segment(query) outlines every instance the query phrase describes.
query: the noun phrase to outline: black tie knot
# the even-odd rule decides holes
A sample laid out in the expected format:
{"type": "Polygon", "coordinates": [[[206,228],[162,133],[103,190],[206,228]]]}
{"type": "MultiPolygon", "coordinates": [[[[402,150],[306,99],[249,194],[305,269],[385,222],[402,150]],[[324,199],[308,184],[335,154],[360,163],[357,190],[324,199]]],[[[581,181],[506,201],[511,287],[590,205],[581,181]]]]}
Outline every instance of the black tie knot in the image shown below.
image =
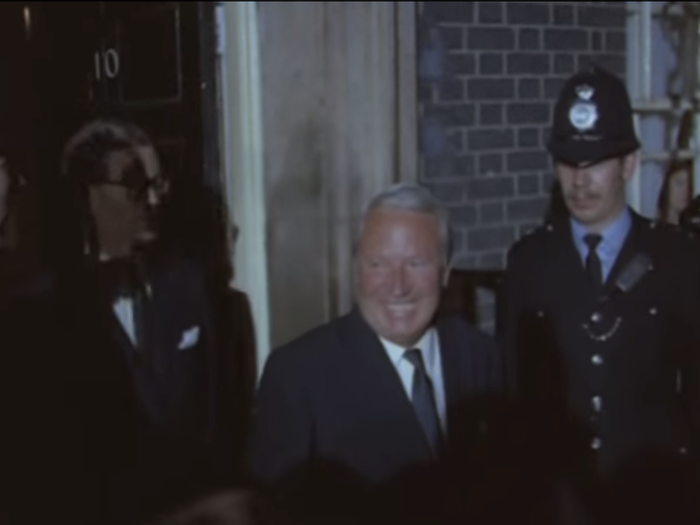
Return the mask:
{"type": "Polygon", "coordinates": [[[590,251],[594,251],[602,240],[602,236],[599,234],[586,234],[583,240],[588,247],[590,251]]]}
{"type": "Polygon", "coordinates": [[[415,368],[419,370],[423,373],[425,373],[425,367],[421,351],[415,348],[413,349],[409,349],[405,351],[405,357],[415,368]]]}

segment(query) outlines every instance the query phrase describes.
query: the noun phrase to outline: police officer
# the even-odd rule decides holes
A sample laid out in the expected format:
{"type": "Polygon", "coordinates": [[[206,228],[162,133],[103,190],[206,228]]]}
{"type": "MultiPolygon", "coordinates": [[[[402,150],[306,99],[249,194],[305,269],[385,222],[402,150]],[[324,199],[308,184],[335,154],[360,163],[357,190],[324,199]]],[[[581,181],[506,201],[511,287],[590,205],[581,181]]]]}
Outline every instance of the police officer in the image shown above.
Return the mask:
{"type": "Polygon", "coordinates": [[[638,164],[640,144],[635,133],[629,97],[620,79],[594,66],[571,77],[565,85],[555,106],[549,149],[568,213],[557,215],[533,233],[522,238],[509,250],[501,328],[509,355],[510,375],[526,427],[523,500],[533,504],[528,509],[538,514],[535,523],[688,523],[695,498],[684,500],[694,476],[700,421],[700,270],[698,241],[684,230],[651,222],[626,206],[626,185],[638,164]]]}

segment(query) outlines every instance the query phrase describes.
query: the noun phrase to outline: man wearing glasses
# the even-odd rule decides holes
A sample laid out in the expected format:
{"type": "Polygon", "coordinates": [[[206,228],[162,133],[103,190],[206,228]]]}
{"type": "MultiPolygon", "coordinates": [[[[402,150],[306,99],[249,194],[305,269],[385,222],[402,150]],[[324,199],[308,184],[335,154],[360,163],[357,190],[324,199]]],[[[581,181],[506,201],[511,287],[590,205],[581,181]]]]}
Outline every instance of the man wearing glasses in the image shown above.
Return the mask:
{"type": "Polygon", "coordinates": [[[64,150],[61,167],[63,183],[73,197],[65,210],[79,236],[79,250],[71,257],[64,258],[56,289],[53,316],[64,353],[65,379],[69,412],[75,414],[87,475],[96,489],[101,523],[121,523],[161,511],[185,497],[191,497],[196,480],[208,478],[217,421],[217,352],[211,310],[201,267],[163,243],[163,206],[170,191],[154,144],[144,132],[132,123],[111,119],[99,119],[87,124],[70,139],[64,150]]]}

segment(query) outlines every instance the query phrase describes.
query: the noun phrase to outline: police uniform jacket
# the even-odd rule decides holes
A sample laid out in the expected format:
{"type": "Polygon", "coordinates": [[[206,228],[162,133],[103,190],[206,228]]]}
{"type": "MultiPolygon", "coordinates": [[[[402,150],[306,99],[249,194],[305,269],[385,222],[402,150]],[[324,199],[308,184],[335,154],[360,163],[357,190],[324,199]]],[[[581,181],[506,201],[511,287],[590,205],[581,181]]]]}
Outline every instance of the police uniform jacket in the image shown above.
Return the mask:
{"type": "MultiPolygon", "coordinates": [[[[509,251],[501,324],[508,355],[510,381],[523,409],[529,455],[538,457],[540,471],[560,476],[589,471],[595,479],[612,482],[634,472],[649,472],[642,464],[687,464],[698,451],[700,416],[700,270],[699,242],[692,235],[670,226],[654,223],[631,211],[632,224],[600,294],[596,294],[590,286],[583,259],[575,246],[570,218],[559,217],[519,240],[509,251]],[[618,285],[623,272],[634,259],[642,267],[637,283],[618,285]]],[[[654,475],[657,482],[664,483],[658,469],[654,475]]]]}

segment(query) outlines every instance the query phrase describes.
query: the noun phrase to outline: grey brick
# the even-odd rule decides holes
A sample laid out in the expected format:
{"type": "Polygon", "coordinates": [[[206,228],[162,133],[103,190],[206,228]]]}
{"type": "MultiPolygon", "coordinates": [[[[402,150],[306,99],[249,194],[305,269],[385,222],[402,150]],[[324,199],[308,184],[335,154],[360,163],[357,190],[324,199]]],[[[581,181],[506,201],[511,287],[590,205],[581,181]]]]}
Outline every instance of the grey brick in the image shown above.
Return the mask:
{"type": "Polygon", "coordinates": [[[474,2],[424,2],[424,8],[423,15],[432,22],[472,23],[474,19],[474,2]]]}
{"type": "Polygon", "coordinates": [[[510,53],[507,59],[507,70],[508,74],[515,75],[523,74],[536,75],[548,74],[550,71],[550,55],[547,53],[510,53]]]}
{"type": "Polygon", "coordinates": [[[578,60],[578,69],[582,69],[592,64],[596,64],[601,67],[606,69],[622,78],[626,70],[626,60],[624,54],[597,54],[595,55],[579,55],[578,60]]]}
{"type": "Polygon", "coordinates": [[[510,124],[528,124],[549,123],[549,117],[550,107],[548,103],[530,102],[525,103],[513,103],[508,105],[507,112],[507,122],[510,124]]]}
{"type": "Polygon", "coordinates": [[[551,129],[548,125],[547,127],[542,128],[542,143],[544,147],[548,142],[550,138],[551,133],[551,129]]]}
{"type": "Polygon", "coordinates": [[[441,122],[434,120],[424,120],[420,128],[420,134],[421,148],[425,157],[435,157],[447,154],[449,147],[449,141],[447,135],[445,126],[441,122]]]}
{"type": "Polygon", "coordinates": [[[419,102],[424,103],[429,103],[433,101],[433,94],[432,83],[428,82],[423,79],[418,79],[418,89],[417,94],[419,102]]]}
{"type": "Polygon", "coordinates": [[[558,97],[561,90],[565,84],[568,79],[563,77],[561,78],[548,78],[544,79],[544,96],[545,98],[554,100],[558,97]]]}
{"type": "Polygon", "coordinates": [[[541,47],[541,33],[539,29],[531,28],[523,28],[519,30],[518,45],[518,50],[539,50],[541,47]]]}
{"type": "Polygon", "coordinates": [[[517,185],[518,189],[518,195],[523,196],[530,196],[538,194],[540,189],[540,180],[538,174],[526,174],[518,176],[518,181],[517,185]]]}
{"type": "Polygon", "coordinates": [[[477,208],[473,205],[466,204],[458,207],[453,207],[449,209],[449,215],[451,223],[455,226],[473,226],[477,224],[477,208]]]}
{"type": "Polygon", "coordinates": [[[515,151],[507,154],[507,170],[512,173],[541,170],[546,169],[550,166],[550,161],[548,153],[544,151],[515,151]]]}
{"type": "Polygon", "coordinates": [[[463,129],[457,128],[452,128],[446,130],[446,138],[449,151],[460,153],[464,151],[465,147],[465,134],[463,129]]]}
{"type": "Polygon", "coordinates": [[[472,78],[468,80],[468,100],[507,100],[515,97],[515,83],[514,79],[502,78],[472,78]]]}
{"type": "Polygon", "coordinates": [[[467,45],[470,50],[513,50],[515,47],[515,33],[512,28],[500,27],[471,27],[466,30],[467,35],[467,45]]]}
{"type": "Polygon", "coordinates": [[[479,224],[486,225],[498,223],[503,221],[505,216],[505,207],[503,202],[487,202],[479,204],[479,224]]]}
{"type": "Polygon", "coordinates": [[[504,65],[503,56],[504,55],[496,53],[484,53],[480,55],[479,64],[479,70],[482,75],[502,74],[504,65]]]}
{"type": "Polygon", "coordinates": [[[591,34],[592,41],[591,46],[591,50],[596,51],[602,51],[603,47],[603,34],[599,31],[592,31],[591,34]]]}
{"type": "Polygon", "coordinates": [[[553,5],[553,21],[555,25],[574,25],[574,11],[573,6],[565,5],[553,5]]]}
{"type": "Polygon", "coordinates": [[[539,198],[533,198],[511,201],[506,204],[506,215],[508,221],[534,221],[541,220],[544,216],[548,202],[547,198],[537,197],[539,198]]]}
{"type": "MultiPolygon", "coordinates": [[[[466,252],[466,253],[458,253],[454,258],[453,267],[457,269],[474,269],[478,267],[478,258],[470,253],[466,252]]],[[[465,248],[466,246],[466,239],[464,242],[465,248]]],[[[464,250],[466,251],[466,248],[464,250]]]]}
{"type": "Polygon", "coordinates": [[[520,128],[518,131],[518,147],[523,148],[530,148],[539,147],[540,143],[540,132],[539,128],[535,127],[527,127],[525,128],[520,128]]]}
{"type": "Polygon", "coordinates": [[[451,76],[458,75],[470,75],[476,73],[476,59],[473,53],[450,53],[445,55],[445,68],[446,74],[451,76]]]}
{"type": "Polygon", "coordinates": [[[542,174],[541,180],[541,184],[542,192],[543,193],[549,196],[553,184],[555,180],[555,175],[551,172],[546,172],[542,174]]]}
{"type": "Polygon", "coordinates": [[[472,126],[475,122],[475,105],[471,104],[452,104],[448,105],[434,104],[425,104],[423,108],[423,122],[436,122],[445,126],[472,126]]]}
{"type": "Polygon", "coordinates": [[[515,137],[512,129],[479,129],[468,131],[467,143],[469,151],[477,151],[512,148],[515,143],[515,137]]]}
{"type": "Polygon", "coordinates": [[[584,30],[566,28],[568,29],[546,29],[544,33],[544,41],[545,48],[549,51],[584,51],[588,50],[588,32],[584,30]]]}
{"type": "Polygon", "coordinates": [[[478,2],[478,22],[483,24],[502,23],[504,19],[503,12],[503,2],[478,2]]]}
{"type": "Polygon", "coordinates": [[[458,78],[448,78],[441,81],[438,87],[438,101],[443,102],[455,102],[464,100],[465,96],[464,83],[462,79],[458,78]]]}
{"type": "Polygon", "coordinates": [[[522,2],[508,2],[507,7],[507,23],[513,24],[545,25],[549,23],[549,2],[530,3],[522,2]]]}
{"type": "Polygon", "coordinates": [[[491,174],[500,174],[503,170],[503,155],[500,153],[490,153],[488,154],[483,154],[479,156],[478,165],[478,172],[480,175],[491,174]]]}
{"type": "Polygon", "coordinates": [[[554,54],[554,74],[573,74],[575,70],[575,62],[574,55],[570,54],[554,54]]]}
{"type": "Polygon", "coordinates": [[[515,227],[511,225],[504,225],[502,226],[492,226],[475,228],[467,232],[467,246],[469,250],[474,252],[495,250],[508,248],[516,239],[516,234],[515,227]]]}
{"type": "Polygon", "coordinates": [[[578,5],[577,9],[578,25],[588,27],[597,27],[622,28],[626,26],[627,13],[624,5],[620,6],[606,6],[584,5],[578,5]]]}
{"type": "Polygon", "coordinates": [[[464,49],[464,30],[460,27],[448,26],[450,27],[440,27],[439,29],[440,39],[444,48],[449,51],[458,51],[464,49]]]}
{"type": "Polygon", "coordinates": [[[447,152],[442,155],[425,157],[423,161],[424,173],[425,180],[429,182],[438,181],[443,181],[455,178],[453,167],[453,161],[451,157],[447,152]]]}
{"type": "Polygon", "coordinates": [[[422,185],[432,192],[435,197],[446,205],[454,204],[463,202],[465,193],[464,183],[460,182],[440,182],[422,181],[422,185]]]}
{"type": "Polygon", "coordinates": [[[537,99],[541,97],[541,82],[539,78],[521,78],[518,82],[518,98],[523,99],[537,99]]]}
{"type": "Polygon", "coordinates": [[[502,124],[503,120],[503,105],[498,103],[492,104],[485,103],[480,105],[480,112],[479,123],[483,125],[487,125],[502,124]]]}
{"type": "Polygon", "coordinates": [[[605,50],[611,52],[625,52],[627,48],[627,42],[626,33],[623,31],[611,31],[606,31],[605,38],[605,50]]]}
{"type": "Polygon", "coordinates": [[[451,171],[454,176],[465,177],[470,177],[474,175],[476,171],[476,157],[473,155],[460,155],[453,158],[451,165],[452,166],[451,171]]]}
{"type": "MultiPolygon", "coordinates": [[[[484,254],[479,259],[479,268],[484,269],[501,269],[504,265],[505,256],[504,249],[500,251],[484,254]]],[[[483,308],[482,312],[480,308],[479,316],[481,321],[486,321],[487,319],[491,322],[494,318],[493,308],[483,308]]]]}
{"type": "Polygon", "coordinates": [[[491,199],[500,199],[512,197],[515,193],[515,186],[513,177],[489,177],[483,178],[470,179],[467,184],[467,199],[470,201],[475,201],[491,199]]]}

